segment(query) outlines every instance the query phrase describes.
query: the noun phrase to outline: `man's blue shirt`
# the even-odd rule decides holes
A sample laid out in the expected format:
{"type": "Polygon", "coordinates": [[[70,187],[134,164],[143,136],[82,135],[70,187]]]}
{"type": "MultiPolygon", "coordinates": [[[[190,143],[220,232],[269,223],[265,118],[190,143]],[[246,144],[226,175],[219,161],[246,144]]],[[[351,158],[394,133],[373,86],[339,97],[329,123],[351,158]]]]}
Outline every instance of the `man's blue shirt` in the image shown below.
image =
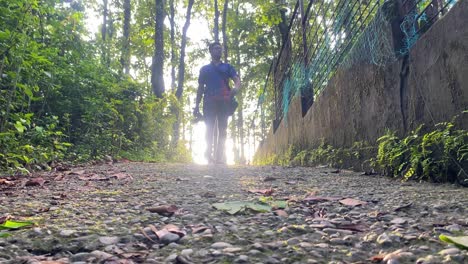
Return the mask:
{"type": "Polygon", "coordinates": [[[206,65],[201,68],[198,81],[200,86],[201,85],[205,88],[204,92],[204,96],[205,100],[210,99],[226,99],[230,97],[229,79],[234,78],[237,74],[233,66],[227,63],[221,63],[217,65],[211,63],[206,65]]]}

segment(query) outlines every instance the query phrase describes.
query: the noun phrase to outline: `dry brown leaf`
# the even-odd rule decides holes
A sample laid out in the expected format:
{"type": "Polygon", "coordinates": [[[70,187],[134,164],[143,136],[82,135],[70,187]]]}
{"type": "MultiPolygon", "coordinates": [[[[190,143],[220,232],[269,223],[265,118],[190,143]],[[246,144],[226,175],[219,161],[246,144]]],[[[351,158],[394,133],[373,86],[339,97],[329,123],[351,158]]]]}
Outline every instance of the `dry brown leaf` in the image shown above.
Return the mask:
{"type": "Polygon", "coordinates": [[[206,226],[202,225],[193,225],[189,227],[192,229],[192,233],[195,234],[203,232],[208,229],[210,229],[206,226]]]}
{"type": "Polygon", "coordinates": [[[60,181],[64,179],[65,175],[63,173],[59,173],[54,179],[54,181],[60,181]]]}
{"type": "Polygon", "coordinates": [[[67,174],[72,175],[81,175],[85,174],[85,170],[73,170],[75,171],[71,171],[67,174]]]}
{"type": "Polygon", "coordinates": [[[10,219],[12,217],[10,215],[7,215],[0,217],[0,224],[3,224],[5,221],[10,219]]]}
{"type": "Polygon", "coordinates": [[[339,202],[344,205],[351,206],[356,206],[365,205],[368,203],[366,202],[355,199],[350,198],[346,198],[339,201],[339,202]]]}
{"type": "Polygon", "coordinates": [[[141,232],[145,237],[146,238],[154,243],[156,243],[156,241],[155,241],[151,238],[146,233],[142,227],[140,230],[141,232]]]}
{"type": "Polygon", "coordinates": [[[5,179],[1,178],[3,179],[0,179],[0,185],[5,185],[9,186],[14,185],[14,182],[13,181],[9,181],[5,179]]]}
{"type": "Polygon", "coordinates": [[[156,236],[160,239],[166,235],[170,233],[172,233],[167,230],[168,229],[163,229],[159,230],[155,232],[156,236]]]}
{"type": "Polygon", "coordinates": [[[172,224],[170,224],[166,225],[163,229],[165,229],[172,233],[179,235],[179,237],[182,237],[186,235],[186,233],[178,227],[172,224]]]}
{"type": "Polygon", "coordinates": [[[153,213],[157,213],[164,216],[171,216],[179,209],[177,206],[173,205],[162,205],[164,206],[159,206],[151,208],[147,208],[148,211],[153,213]]]}
{"type": "Polygon", "coordinates": [[[282,210],[275,210],[274,213],[279,216],[282,217],[286,217],[284,218],[288,217],[288,215],[286,211],[282,210]]]}
{"type": "Polygon", "coordinates": [[[101,176],[95,173],[91,173],[91,174],[84,175],[77,177],[81,180],[88,181],[106,181],[110,179],[104,176],[101,176]]]}
{"type": "Polygon", "coordinates": [[[46,181],[41,177],[36,177],[38,178],[33,178],[25,182],[24,186],[43,186],[46,181]]]}
{"type": "Polygon", "coordinates": [[[271,188],[267,189],[252,189],[247,192],[261,194],[267,196],[271,196],[274,192],[275,191],[271,188]]]}
{"type": "Polygon", "coordinates": [[[119,172],[121,173],[116,173],[111,175],[110,178],[115,178],[119,180],[128,179],[132,180],[133,178],[132,176],[126,173],[125,173],[119,172]]]}
{"type": "Polygon", "coordinates": [[[372,262],[379,262],[383,261],[383,260],[385,256],[385,254],[380,254],[378,255],[372,256],[369,260],[372,262]]]}

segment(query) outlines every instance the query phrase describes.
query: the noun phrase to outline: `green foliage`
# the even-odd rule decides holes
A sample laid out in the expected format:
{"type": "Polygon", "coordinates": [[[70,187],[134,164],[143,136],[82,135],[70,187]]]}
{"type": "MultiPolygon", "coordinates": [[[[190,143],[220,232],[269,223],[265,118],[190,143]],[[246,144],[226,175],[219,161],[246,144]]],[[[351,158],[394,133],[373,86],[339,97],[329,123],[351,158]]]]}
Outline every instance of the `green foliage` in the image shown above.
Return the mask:
{"type": "MultiPolygon", "coordinates": [[[[0,170],[4,171],[28,173],[31,169],[48,168],[51,162],[67,159],[75,161],[84,161],[92,159],[99,159],[107,155],[115,157],[123,156],[137,160],[162,161],[172,157],[186,161],[190,159],[183,144],[175,150],[169,148],[169,139],[174,120],[168,110],[175,102],[171,96],[164,99],[155,99],[147,82],[135,80],[121,74],[118,42],[104,43],[110,50],[105,54],[111,54],[107,60],[100,59],[102,40],[92,41],[83,40],[83,36],[87,35],[84,24],[84,10],[80,2],[66,4],[53,0],[38,1],[34,0],[0,1],[0,170]]],[[[134,52],[138,59],[147,57],[152,52],[145,48],[143,53],[134,52]]],[[[145,64],[138,72],[143,74],[142,79],[147,79],[148,68],[145,64]]],[[[109,33],[109,41],[113,41],[109,33]]]]}
{"type": "Polygon", "coordinates": [[[377,156],[374,162],[386,175],[397,177],[401,177],[405,180],[413,179],[418,180],[426,180],[434,182],[458,182],[463,185],[468,185],[468,177],[467,173],[468,167],[468,132],[465,130],[455,130],[453,123],[448,122],[438,124],[434,130],[421,135],[421,127],[412,132],[410,135],[402,139],[398,138],[394,133],[389,131],[386,135],[378,139],[379,146],[377,156]]]}
{"type": "Polygon", "coordinates": [[[59,127],[59,122],[57,116],[47,117],[40,119],[34,119],[32,113],[27,114],[14,114],[6,125],[6,132],[0,133],[0,145],[2,150],[0,153],[0,170],[7,171],[17,171],[28,172],[36,167],[44,167],[50,161],[63,159],[68,148],[73,145],[65,141],[65,136],[63,132],[59,127]]]}

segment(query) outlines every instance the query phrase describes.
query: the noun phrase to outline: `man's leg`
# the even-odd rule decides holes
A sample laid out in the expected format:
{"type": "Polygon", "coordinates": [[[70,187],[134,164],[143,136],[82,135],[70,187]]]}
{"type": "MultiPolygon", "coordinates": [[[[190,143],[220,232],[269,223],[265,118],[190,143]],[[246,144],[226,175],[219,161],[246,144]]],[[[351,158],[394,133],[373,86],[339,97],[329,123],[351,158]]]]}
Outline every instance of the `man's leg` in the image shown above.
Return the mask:
{"type": "Polygon", "coordinates": [[[226,163],[225,144],[226,139],[227,135],[227,127],[229,115],[221,114],[217,116],[218,124],[218,138],[216,156],[216,162],[219,163],[226,163]]]}
{"type": "Polygon", "coordinates": [[[205,138],[207,146],[206,145],[205,157],[207,160],[209,164],[214,162],[213,153],[213,143],[217,143],[215,142],[217,141],[213,142],[214,137],[215,123],[216,116],[213,111],[212,106],[205,102],[204,105],[204,118],[206,129],[205,138]]]}

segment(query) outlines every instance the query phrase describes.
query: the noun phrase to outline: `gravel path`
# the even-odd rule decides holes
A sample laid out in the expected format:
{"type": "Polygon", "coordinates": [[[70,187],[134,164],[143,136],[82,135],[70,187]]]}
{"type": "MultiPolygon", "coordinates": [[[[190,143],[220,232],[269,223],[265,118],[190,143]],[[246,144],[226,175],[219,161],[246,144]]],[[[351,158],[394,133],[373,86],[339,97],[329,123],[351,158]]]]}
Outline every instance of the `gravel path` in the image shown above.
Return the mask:
{"type": "Polygon", "coordinates": [[[7,232],[11,236],[0,239],[0,263],[41,263],[45,264],[76,263],[298,263],[468,263],[468,251],[459,249],[438,239],[439,234],[455,236],[468,235],[468,189],[455,186],[411,182],[403,183],[387,178],[325,168],[237,167],[134,163],[117,163],[84,168],[75,168],[36,176],[41,178],[34,181],[8,179],[17,185],[0,185],[0,217],[8,215],[14,220],[31,220],[37,223],[35,227],[7,232]],[[288,200],[288,208],[259,213],[248,210],[232,215],[214,208],[211,204],[232,201],[259,201],[259,197],[263,201],[288,200]],[[255,189],[266,192],[263,199],[261,194],[248,192],[255,189]]]}

